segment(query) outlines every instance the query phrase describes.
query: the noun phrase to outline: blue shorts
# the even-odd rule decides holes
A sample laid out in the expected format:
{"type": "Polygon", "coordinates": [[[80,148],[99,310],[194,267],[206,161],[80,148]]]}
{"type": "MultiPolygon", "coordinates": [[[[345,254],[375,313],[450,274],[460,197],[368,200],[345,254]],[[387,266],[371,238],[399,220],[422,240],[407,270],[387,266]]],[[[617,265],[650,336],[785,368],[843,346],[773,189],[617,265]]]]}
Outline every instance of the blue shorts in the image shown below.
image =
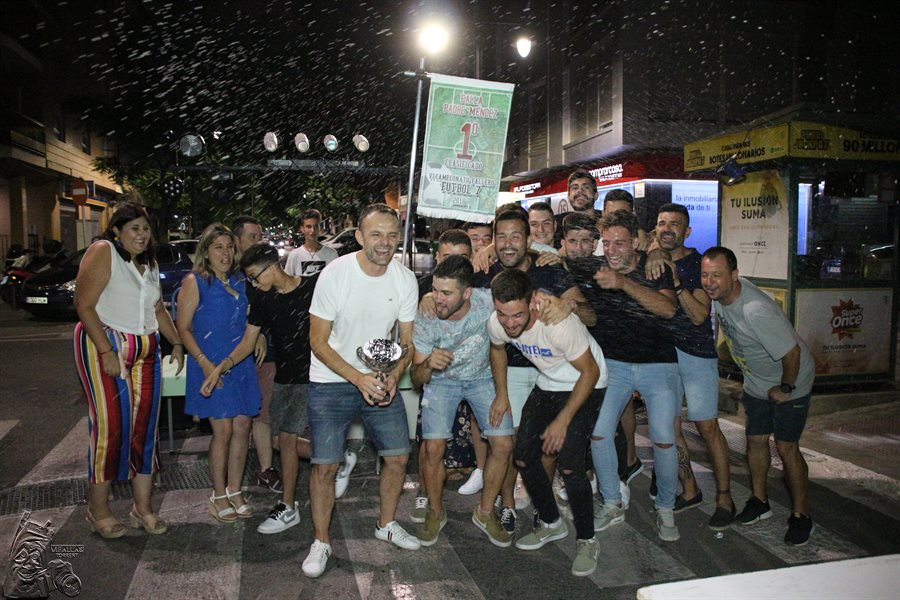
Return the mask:
{"type": "Polygon", "coordinates": [[[489,411],[496,394],[492,378],[472,381],[461,381],[442,378],[433,379],[425,385],[421,403],[422,411],[422,439],[451,439],[451,433],[458,406],[463,400],[467,400],[474,413],[483,435],[487,437],[496,436],[510,436],[514,434],[511,416],[507,413],[498,427],[491,427],[489,421],[489,411]]]}
{"type": "Polygon", "coordinates": [[[532,390],[535,386],[538,374],[538,369],[531,367],[507,367],[507,392],[509,400],[513,426],[517,429],[520,423],[523,408],[532,390]]]}
{"type": "Polygon", "coordinates": [[[742,398],[744,404],[746,416],[746,435],[751,436],[769,435],[774,433],[775,441],[797,443],[805,427],[811,398],[810,394],[779,404],[769,400],[758,399],[744,392],[742,398]]]}
{"type": "Polygon", "coordinates": [[[399,456],[409,454],[410,448],[407,418],[403,399],[398,391],[392,402],[387,406],[372,406],[366,403],[358,389],[352,383],[340,382],[336,383],[311,383],[309,389],[309,418],[312,453],[311,462],[315,464],[337,464],[343,461],[348,430],[354,418],[361,418],[367,434],[373,442],[379,456],[399,456]]]}
{"type": "Polygon", "coordinates": [[[676,348],[679,373],[677,395],[679,399],[684,398],[687,406],[688,419],[695,422],[714,419],[718,417],[718,394],[719,388],[718,359],[698,357],[682,351],[676,348]]]}

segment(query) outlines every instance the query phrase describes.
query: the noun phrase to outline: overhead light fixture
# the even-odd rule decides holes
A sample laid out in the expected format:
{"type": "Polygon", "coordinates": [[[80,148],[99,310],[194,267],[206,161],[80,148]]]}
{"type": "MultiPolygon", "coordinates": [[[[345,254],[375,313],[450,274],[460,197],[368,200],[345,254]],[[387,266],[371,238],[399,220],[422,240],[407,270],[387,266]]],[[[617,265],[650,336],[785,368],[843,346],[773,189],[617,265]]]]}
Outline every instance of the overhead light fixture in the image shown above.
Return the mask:
{"type": "Polygon", "coordinates": [[[436,23],[431,23],[421,30],[419,37],[419,45],[429,54],[436,54],[440,52],[447,46],[449,39],[449,35],[446,28],[436,23]]]}
{"type": "Polygon", "coordinates": [[[201,135],[191,133],[183,136],[179,142],[179,152],[184,156],[188,158],[195,158],[203,154],[205,147],[205,142],[201,135]]]}
{"type": "Polygon", "coordinates": [[[715,173],[723,185],[728,186],[734,185],[743,181],[746,179],[746,170],[737,162],[738,154],[736,153],[727,159],[716,169],[715,173]]]}
{"type": "Polygon", "coordinates": [[[162,182],[162,190],[163,196],[169,200],[176,200],[180,198],[184,190],[184,182],[177,176],[172,175],[165,178],[162,182]]]}
{"type": "Polygon", "coordinates": [[[528,38],[523,36],[519,38],[516,42],[516,48],[518,53],[520,57],[525,58],[529,55],[532,48],[532,41],[528,38]]]}
{"type": "Polygon", "coordinates": [[[337,150],[338,146],[338,141],[336,137],[331,134],[327,134],[323,139],[323,143],[325,147],[329,152],[333,152],[337,150]]]}
{"type": "Polygon", "coordinates": [[[359,152],[366,152],[370,146],[369,142],[365,136],[361,134],[355,134],[352,139],[354,145],[359,152]]]}
{"type": "Polygon", "coordinates": [[[294,144],[297,150],[302,153],[309,151],[310,147],[309,139],[306,134],[302,133],[297,133],[294,138],[294,144]]]}
{"type": "Polygon", "coordinates": [[[265,134],[263,140],[263,144],[265,148],[268,152],[274,152],[278,149],[280,141],[278,135],[274,132],[270,131],[265,134]]]}

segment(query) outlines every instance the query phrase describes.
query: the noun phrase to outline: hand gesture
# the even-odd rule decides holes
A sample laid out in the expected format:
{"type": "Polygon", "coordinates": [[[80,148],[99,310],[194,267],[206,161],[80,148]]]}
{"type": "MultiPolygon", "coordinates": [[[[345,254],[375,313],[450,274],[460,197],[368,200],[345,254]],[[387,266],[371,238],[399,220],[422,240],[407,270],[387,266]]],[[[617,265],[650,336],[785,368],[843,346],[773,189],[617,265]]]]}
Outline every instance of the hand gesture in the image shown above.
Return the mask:
{"type": "Polygon", "coordinates": [[[599,286],[603,289],[621,289],[622,285],[623,277],[620,273],[608,267],[604,266],[597,270],[594,275],[594,279],[599,286]]]}

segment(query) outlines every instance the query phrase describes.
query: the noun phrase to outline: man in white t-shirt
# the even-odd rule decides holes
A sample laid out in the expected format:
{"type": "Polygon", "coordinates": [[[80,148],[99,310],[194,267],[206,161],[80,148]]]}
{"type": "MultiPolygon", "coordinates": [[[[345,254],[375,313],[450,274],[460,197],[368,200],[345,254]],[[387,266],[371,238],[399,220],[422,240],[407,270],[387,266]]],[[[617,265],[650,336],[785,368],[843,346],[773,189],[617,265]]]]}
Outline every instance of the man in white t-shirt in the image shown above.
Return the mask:
{"type": "Polygon", "coordinates": [[[420,547],[419,540],[405,531],[394,519],[405,476],[410,448],[407,420],[403,402],[395,400],[397,383],[414,353],[412,334],[418,299],[417,281],[412,272],[393,258],[401,239],[401,223],[396,211],[384,204],[373,204],[363,208],[355,237],[363,249],[336,259],[319,275],[310,310],[310,341],[311,351],[309,414],[313,468],[310,480],[310,493],[315,539],[302,568],[307,577],[317,577],[324,572],[331,550],[328,531],[334,502],[334,478],[344,454],[344,441],[352,420],[360,417],[383,462],[381,473],[379,517],[375,527],[375,537],[405,549],[415,550],[420,547]],[[357,356],[357,349],[371,340],[391,338],[396,323],[399,330],[399,343],[409,350],[382,382],[357,356]]]}
{"type": "Polygon", "coordinates": [[[303,244],[289,253],[285,267],[285,272],[293,276],[301,276],[305,277],[317,274],[332,261],[339,256],[333,248],[323,246],[319,241],[321,230],[320,224],[322,220],[322,214],[316,209],[308,209],[302,215],[300,228],[305,238],[303,244]]]}
{"type": "Polygon", "coordinates": [[[592,492],[585,470],[591,431],[599,413],[607,382],[606,366],[601,349],[576,315],[572,314],[558,324],[546,325],[538,319],[538,310],[530,305],[534,290],[527,274],[517,269],[506,269],[493,279],[491,287],[495,311],[487,324],[491,345],[490,361],[497,394],[490,411],[490,423],[495,426],[508,410],[506,343],[514,345],[539,371],[535,385],[523,408],[513,456],[537,512],[534,531],[516,541],[516,547],[522,550],[537,550],[552,541],[565,538],[569,533],[556,504],[550,478],[542,463],[542,455],[557,455],[557,465],[565,484],[576,530],[576,554],[571,571],[575,576],[588,576],[596,570],[598,546],[594,533],[592,492]]]}

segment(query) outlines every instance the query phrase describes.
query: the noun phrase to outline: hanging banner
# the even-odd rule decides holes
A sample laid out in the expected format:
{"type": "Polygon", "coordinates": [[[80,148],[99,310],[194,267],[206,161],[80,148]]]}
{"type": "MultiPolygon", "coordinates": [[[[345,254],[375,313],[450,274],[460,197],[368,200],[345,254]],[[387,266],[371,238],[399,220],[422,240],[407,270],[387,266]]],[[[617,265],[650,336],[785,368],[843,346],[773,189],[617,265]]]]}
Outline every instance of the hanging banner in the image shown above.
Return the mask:
{"type": "Polygon", "coordinates": [[[736,254],[740,275],[751,277],[787,280],[789,227],[788,197],[786,186],[776,170],[748,173],[745,181],[731,186],[722,186],[721,223],[721,244],[731,249],[736,254]]]}
{"type": "Polygon", "coordinates": [[[505,151],[507,131],[514,85],[503,83],[432,74],[430,88],[421,176],[419,185],[417,213],[422,216],[457,219],[474,222],[490,222],[495,214],[505,151]]]}

